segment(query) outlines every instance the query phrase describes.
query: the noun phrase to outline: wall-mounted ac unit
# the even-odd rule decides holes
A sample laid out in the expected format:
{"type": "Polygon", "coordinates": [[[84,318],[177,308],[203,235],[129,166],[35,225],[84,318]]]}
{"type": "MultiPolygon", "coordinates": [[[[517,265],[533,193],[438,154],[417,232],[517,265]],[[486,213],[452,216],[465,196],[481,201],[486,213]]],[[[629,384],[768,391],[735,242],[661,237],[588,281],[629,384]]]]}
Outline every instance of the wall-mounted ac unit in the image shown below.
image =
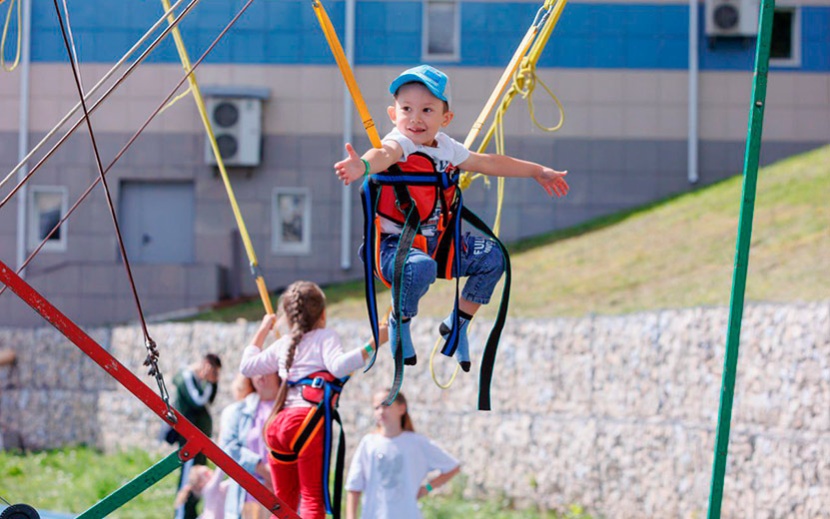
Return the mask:
{"type": "Polygon", "coordinates": [[[760,0],[705,0],[705,27],[706,35],[711,37],[722,36],[757,36],[759,21],[760,0]]]}
{"type": "MultiPolygon", "coordinates": [[[[262,119],[262,100],[254,97],[217,97],[207,97],[205,102],[209,119],[225,166],[258,166],[261,161],[262,119]]],[[[205,142],[205,160],[207,164],[216,165],[217,163],[210,141],[206,137],[205,142]]]]}

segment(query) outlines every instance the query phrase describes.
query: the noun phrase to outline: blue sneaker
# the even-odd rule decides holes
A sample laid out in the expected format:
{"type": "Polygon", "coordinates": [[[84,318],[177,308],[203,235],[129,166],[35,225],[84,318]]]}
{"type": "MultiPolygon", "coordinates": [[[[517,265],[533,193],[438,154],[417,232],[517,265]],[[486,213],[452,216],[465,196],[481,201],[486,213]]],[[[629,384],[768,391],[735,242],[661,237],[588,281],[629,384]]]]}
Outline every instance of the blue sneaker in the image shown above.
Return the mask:
{"type": "MultiPolygon", "coordinates": [[[[469,372],[471,367],[468,338],[467,337],[467,327],[470,321],[459,317],[460,325],[458,344],[455,354],[461,368],[464,372],[469,372]]],[[[439,325],[439,332],[446,341],[452,330],[453,315],[451,314],[439,325]]]]}
{"type": "Polygon", "coordinates": [[[389,339],[393,355],[395,354],[397,345],[397,334],[400,333],[404,360],[404,365],[416,365],[417,361],[416,353],[412,341],[410,329],[411,319],[406,319],[399,325],[394,316],[390,315],[388,322],[389,339]]]}

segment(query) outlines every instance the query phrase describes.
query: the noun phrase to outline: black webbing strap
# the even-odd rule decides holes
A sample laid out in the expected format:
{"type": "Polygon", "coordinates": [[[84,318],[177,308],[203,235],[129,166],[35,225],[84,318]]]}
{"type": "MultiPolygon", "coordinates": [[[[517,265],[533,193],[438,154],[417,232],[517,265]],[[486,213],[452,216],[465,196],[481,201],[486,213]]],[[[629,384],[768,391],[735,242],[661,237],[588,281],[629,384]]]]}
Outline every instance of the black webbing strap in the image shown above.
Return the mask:
{"type": "Polygon", "coordinates": [[[405,219],[396,250],[393,275],[392,288],[393,299],[395,303],[392,311],[399,330],[393,347],[394,353],[394,373],[392,385],[388,394],[382,403],[387,406],[393,403],[403,383],[404,369],[403,346],[401,338],[400,328],[403,324],[400,312],[402,301],[402,285],[405,263],[419,230],[419,214],[415,203],[412,199],[406,186],[402,183],[396,183],[394,186],[398,207],[405,215],[405,219]]]}
{"type": "Polygon", "coordinates": [[[456,190],[456,196],[451,208],[452,216],[447,225],[451,232],[442,236],[436,248],[435,255],[436,262],[440,265],[445,265],[450,259],[450,251],[452,251],[452,275],[455,279],[455,294],[453,311],[451,315],[453,321],[450,333],[446,339],[441,351],[445,356],[453,356],[457,349],[460,338],[460,319],[459,312],[460,290],[460,278],[459,274],[461,266],[461,223],[462,219],[460,216],[463,211],[463,201],[460,190],[456,190]]]}
{"type": "MultiPolygon", "coordinates": [[[[363,252],[367,304],[374,336],[377,343],[377,304],[375,298],[374,278],[376,266],[374,253],[378,245],[374,231],[376,210],[381,186],[386,185],[394,186],[399,207],[406,216],[395,257],[395,272],[392,285],[394,299],[398,308],[400,307],[400,287],[405,261],[419,228],[419,218],[417,209],[405,185],[434,185],[446,188],[457,181],[457,176],[450,177],[446,174],[402,174],[396,165],[387,173],[374,175],[367,180],[362,188],[365,223],[364,236],[365,244],[363,252]]],[[[444,355],[452,356],[457,349],[459,334],[458,302],[460,297],[459,279],[457,274],[460,270],[461,222],[466,221],[495,242],[502,252],[505,262],[505,281],[497,317],[486,343],[481,362],[478,410],[491,410],[490,390],[498,346],[508,312],[512,273],[509,254],[504,245],[486,223],[464,206],[460,191],[452,209],[453,217],[447,226],[452,228],[451,235],[441,240],[440,249],[436,254],[436,261],[443,265],[450,260],[449,251],[453,250],[453,275],[456,279],[456,294],[453,315],[452,331],[441,350],[444,355]],[[452,240],[452,249],[449,243],[445,240],[452,240]]],[[[398,335],[395,351],[395,376],[392,389],[383,404],[390,405],[400,388],[403,380],[403,348],[398,335]]],[[[396,313],[395,318],[400,324],[400,316],[396,313]]]]}
{"type": "Polygon", "coordinates": [[[377,356],[379,342],[379,327],[376,296],[375,291],[375,251],[378,246],[376,234],[374,230],[376,210],[380,186],[371,176],[365,179],[360,190],[361,198],[364,214],[364,245],[361,251],[364,271],[364,284],[367,309],[373,336],[376,346],[367,366],[364,371],[368,371],[373,365],[377,356]]]}
{"type": "MultiPolygon", "coordinates": [[[[340,504],[342,501],[343,479],[345,466],[346,442],[343,425],[338,410],[332,410],[332,419],[337,422],[340,428],[339,439],[335,469],[334,488],[334,499],[332,503],[332,508],[331,513],[335,519],[340,519],[340,504]]],[[[328,471],[325,471],[324,485],[328,483],[328,471]]]]}
{"type": "Polygon", "coordinates": [[[509,303],[511,284],[511,265],[508,251],[504,245],[487,225],[476,215],[464,206],[461,212],[461,217],[493,240],[501,249],[505,263],[505,280],[499,308],[496,319],[487,341],[482,357],[480,374],[478,410],[491,410],[490,389],[498,345],[505,324],[509,303]]]}

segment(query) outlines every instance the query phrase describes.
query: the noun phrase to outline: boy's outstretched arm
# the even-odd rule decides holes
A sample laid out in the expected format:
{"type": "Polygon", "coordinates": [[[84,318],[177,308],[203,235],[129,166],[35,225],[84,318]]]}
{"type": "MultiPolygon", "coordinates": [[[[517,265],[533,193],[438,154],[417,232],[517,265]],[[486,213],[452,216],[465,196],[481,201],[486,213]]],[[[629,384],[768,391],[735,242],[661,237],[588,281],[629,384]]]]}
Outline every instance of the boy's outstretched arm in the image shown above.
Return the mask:
{"type": "Polygon", "coordinates": [[[558,171],[533,162],[518,159],[504,155],[471,152],[469,158],[457,166],[464,170],[475,172],[490,176],[509,177],[519,177],[534,178],[545,190],[551,196],[561,197],[567,194],[569,187],[565,179],[566,171],[558,171]]]}
{"type": "Polygon", "coordinates": [[[366,152],[362,158],[358,155],[350,143],[346,143],[347,158],[336,163],[334,167],[337,176],[347,185],[363,177],[366,172],[366,166],[363,160],[368,161],[369,165],[368,173],[371,174],[384,171],[399,160],[403,156],[403,151],[397,143],[393,142],[383,142],[381,148],[373,148],[366,152]]]}

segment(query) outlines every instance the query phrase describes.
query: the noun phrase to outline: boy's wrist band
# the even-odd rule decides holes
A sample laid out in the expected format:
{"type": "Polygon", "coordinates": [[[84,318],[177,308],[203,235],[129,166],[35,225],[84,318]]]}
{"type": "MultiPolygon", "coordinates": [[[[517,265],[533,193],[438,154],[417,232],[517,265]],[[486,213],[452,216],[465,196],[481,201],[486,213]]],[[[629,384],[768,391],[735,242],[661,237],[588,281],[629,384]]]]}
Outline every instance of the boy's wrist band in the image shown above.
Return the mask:
{"type": "Polygon", "coordinates": [[[369,355],[371,356],[373,354],[374,350],[374,349],[371,344],[372,343],[367,343],[364,347],[364,351],[369,355]]]}
{"type": "Polygon", "coordinates": [[[431,484],[429,483],[428,482],[425,486],[427,493],[429,493],[433,491],[433,488],[431,484]]]}
{"type": "Polygon", "coordinates": [[[370,171],[370,165],[368,161],[368,160],[360,158],[364,165],[364,176],[368,176],[370,171]]]}

